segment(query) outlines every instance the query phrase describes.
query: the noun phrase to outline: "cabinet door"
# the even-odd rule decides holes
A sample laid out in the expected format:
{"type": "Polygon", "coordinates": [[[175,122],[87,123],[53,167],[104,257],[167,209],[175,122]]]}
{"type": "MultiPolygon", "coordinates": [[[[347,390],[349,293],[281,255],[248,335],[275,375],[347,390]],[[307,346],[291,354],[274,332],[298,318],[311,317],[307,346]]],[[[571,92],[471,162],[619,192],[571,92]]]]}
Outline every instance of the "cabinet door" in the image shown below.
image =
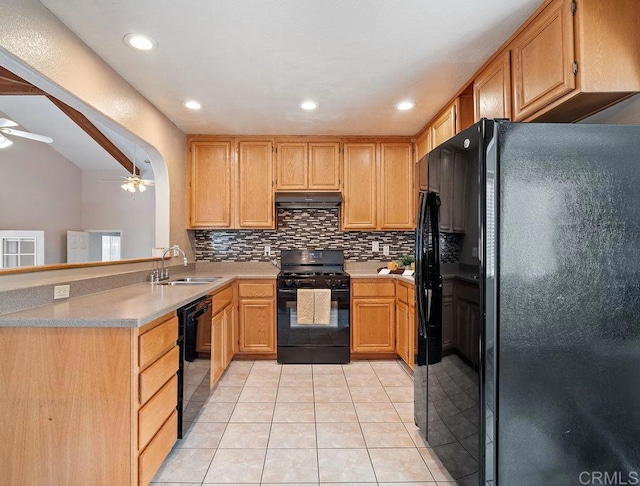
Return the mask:
{"type": "Polygon", "coordinates": [[[415,310],[415,303],[410,303],[408,307],[409,314],[408,339],[408,359],[407,363],[411,369],[414,369],[415,356],[417,353],[417,326],[415,310]]]}
{"type": "Polygon", "coordinates": [[[308,175],[308,188],[311,190],[321,190],[340,191],[340,154],[338,142],[310,142],[308,150],[309,154],[308,175]]]}
{"type": "Polygon", "coordinates": [[[447,108],[445,112],[436,119],[432,124],[430,129],[432,146],[436,147],[456,134],[456,121],[458,101],[456,100],[447,108]]]}
{"type": "Polygon", "coordinates": [[[572,65],[575,60],[574,49],[573,15],[571,11],[571,0],[556,0],[548,5],[511,43],[513,74],[513,121],[520,121],[557,99],[575,89],[575,76],[572,70],[572,65]]]}
{"type": "Polygon", "coordinates": [[[447,281],[443,283],[443,305],[442,328],[442,344],[443,350],[451,348],[454,344],[453,328],[454,326],[453,317],[454,319],[453,306],[454,284],[452,281],[447,281]]]}
{"type": "Polygon", "coordinates": [[[453,232],[464,233],[466,228],[466,192],[467,170],[467,159],[465,154],[456,153],[453,162],[453,182],[452,201],[451,208],[452,212],[451,219],[451,227],[453,232]]]}
{"type": "Polygon", "coordinates": [[[395,346],[394,332],[395,324],[395,298],[380,298],[378,299],[354,299],[352,309],[353,313],[352,330],[352,352],[395,352],[395,346]]]}
{"type": "Polygon", "coordinates": [[[277,143],[276,154],[276,188],[279,190],[306,190],[308,177],[307,143],[303,142],[299,143],[284,143],[277,143]]]}
{"type": "Polygon", "coordinates": [[[211,341],[212,343],[211,326],[198,326],[197,330],[196,339],[196,353],[207,353],[209,356],[211,352],[211,341]]]}
{"type": "Polygon", "coordinates": [[[441,231],[452,232],[452,210],[453,194],[454,176],[453,172],[454,162],[454,156],[452,151],[448,149],[442,149],[440,163],[440,183],[439,192],[441,205],[440,206],[440,218],[439,227],[441,231]]]}
{"type": "Polygon", "coordinates": [[[417,170],[418,172],[416,176],[418,183],[418,187],[419,191],[425,191],[429,190],[428,179],[428,173],[427,160],[424,156],[431,151],[431,145],[430,130],[426,130],[416,144],[417,156],[418,161],[417,166],[417,170]]]}
{"type": "Polygon", "coordinates": [[[224,371],[223,359],[224,345],[224,312],[219,312],[212,318],[211,334],[212,338],[211,347],[211,366],[210,383],[212,387],[218,380],[224,371]]]}
{"type": "Polygon", "coordinates": [[[441,170],[441,152],[442,151],[438,150],[431,153],[426,165],[427,165],[428,169],[427,177],[428,181],[428,187],[429,191],[436,192],[440,192],[441,175],[440,177],[441,170]]]}
{"type": "Polygon", "coordinates": [[[239,146],[239,224],[240,228],[274,228],[274,213],[275,209],[273,197],[273,146],[271,141],[240,141],[239,146]]]}
{"type": "Polygon", "coordinates": [[[396,302],[396,352],[401,359],[409,364],[409,312],[407,304],[400,302],[396,302]]]}
{"type": "Polygon", "coordinates": [[[511,75],[510,54],[510,50],[506,50],[477,76],[473,84],[474,96],[474,118],[476,122],[483,118],[511,118],[511,75]]]}
{"type": "Polygon", "coordinates": [[[241,299],[239,305],[240,352],[248,353],[272,353],[276,351],[275,342],[275,322],[274,299],[241,299]]]}
{"type": "Polygon", "coordinates": [[[231,185],[231,142],[227,141],[215,142],[195,142],[190,143],[189,173],[187,182],[188,188],[190,213],[189,218],[190,227],[230,227],[232,223],[231,216],[231,185]]]}
{"type": "Polygon", "coordinates": [[[412,143],[383,143],[380,147],[380,151],[379,204],[378,229],[410,230],[415,228],[414,215],[414,205],[415,201],[413,181],[414,171],[414,164],[412,158],[412,143]]]}
{"type": "Polygon", "coordinates": [[[225,307],[223,312],[224,314],[224,355],[223,364],[225,369],[228,366],[236,352],[237,335],[234,308],[233,303],[225,307]]]}
{"type": "Polygon", "coordinates": [[[377,195],[376,191],[377,183],[377,166],[376,143],[346,143],[344,147],[344,178],[343,229],[377,229],[377,195]]]}

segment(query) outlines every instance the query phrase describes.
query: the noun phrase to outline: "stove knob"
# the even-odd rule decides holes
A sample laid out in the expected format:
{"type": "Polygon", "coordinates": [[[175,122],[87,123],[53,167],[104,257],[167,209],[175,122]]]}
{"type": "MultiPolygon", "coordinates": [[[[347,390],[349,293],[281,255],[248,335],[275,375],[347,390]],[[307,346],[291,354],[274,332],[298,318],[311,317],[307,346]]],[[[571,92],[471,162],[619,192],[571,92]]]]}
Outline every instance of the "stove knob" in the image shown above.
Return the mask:
{"type": "Polygon", "coordinates": [[[291,279],[286,279],[284,282],[287,287],[291,286],[292,282],[293,283],[291,279]]]}
{"type": "Polygon", "coordinates": [[[301,281],[299,280],[295,280],[295,285],[298,287],[300,287],[301,283],[301,281]]]}
{"type": "Polygon", "coordinates": [[[311,286],[315,286],[316,282],[316,279],[311,279],[310,278],[309,283],[311,286]]]}
{"type": "Polygon", "coordinates": [[[327,282],[327,286],[331,287],[335,287],[335,286],[337,282],[333,280],[329,279],[327,279],[326,284],[327,282]]]}

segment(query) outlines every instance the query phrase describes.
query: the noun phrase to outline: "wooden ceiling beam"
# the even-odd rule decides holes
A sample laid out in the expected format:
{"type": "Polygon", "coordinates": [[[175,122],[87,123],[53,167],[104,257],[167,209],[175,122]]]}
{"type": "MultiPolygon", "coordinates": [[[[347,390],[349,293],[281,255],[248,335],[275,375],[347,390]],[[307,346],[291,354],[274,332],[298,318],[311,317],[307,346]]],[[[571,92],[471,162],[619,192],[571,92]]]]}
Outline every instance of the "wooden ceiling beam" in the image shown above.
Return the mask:
{"type": "Polygon", "coordinates": [[[140,171],[128,157],[115,145],[88,119],[82,113],[63,102],[45,92],[6,69],[0,66],[0,95],[44,95],[85,132],[93,139],[122,166],[130,173],[134,173],[140,176],[140,171]]]}

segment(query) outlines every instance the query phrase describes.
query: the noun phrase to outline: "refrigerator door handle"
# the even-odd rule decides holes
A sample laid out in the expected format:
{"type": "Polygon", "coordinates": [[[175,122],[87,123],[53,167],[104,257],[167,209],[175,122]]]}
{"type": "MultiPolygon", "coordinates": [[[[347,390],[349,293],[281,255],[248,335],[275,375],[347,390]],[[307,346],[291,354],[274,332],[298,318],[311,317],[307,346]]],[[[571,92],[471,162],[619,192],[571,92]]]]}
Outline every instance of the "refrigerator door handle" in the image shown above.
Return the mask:
{"type": "Polygon", "coordinates": [[[425,307],[425,274],[424,249],[424,235],[423,231],[428,207],[426,203],[427,199],[427,194],[421,191],[419,200],[418,219],[416,237],[416,251],[415,255],[416,261],[415,284],[416,288],[416,302],[418,318],[418,335],[422,338],[427,338],[427,311],[425,307]]]}

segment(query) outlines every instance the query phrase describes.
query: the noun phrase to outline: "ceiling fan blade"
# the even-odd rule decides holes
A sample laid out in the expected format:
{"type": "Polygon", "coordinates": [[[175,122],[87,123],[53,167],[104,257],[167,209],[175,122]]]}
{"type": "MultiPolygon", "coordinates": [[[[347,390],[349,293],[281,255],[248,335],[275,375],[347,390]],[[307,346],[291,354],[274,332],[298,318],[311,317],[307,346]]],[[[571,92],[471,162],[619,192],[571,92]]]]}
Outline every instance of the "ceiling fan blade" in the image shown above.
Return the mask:
{"type": "Polygon", "coordinates": [[[10,128],[6,128],[2,127],[0,130],[4,133],[11,135],[25,138],[46,143],[53,143],[53,138],[45,136],[19,130],[15,130],[10,128]]]}
{"type": "Polygon", "coordinates": [[[11,141],[2,135],[0,133],[0,149],[5,148],[11,145],[12,143],[11,141]]]}
{"type": "Polygon", "coordinates": [[[4,118],[0,118],[0,127],[14,127],[19,125],[15,122],[11,120],[4,118]]]}

